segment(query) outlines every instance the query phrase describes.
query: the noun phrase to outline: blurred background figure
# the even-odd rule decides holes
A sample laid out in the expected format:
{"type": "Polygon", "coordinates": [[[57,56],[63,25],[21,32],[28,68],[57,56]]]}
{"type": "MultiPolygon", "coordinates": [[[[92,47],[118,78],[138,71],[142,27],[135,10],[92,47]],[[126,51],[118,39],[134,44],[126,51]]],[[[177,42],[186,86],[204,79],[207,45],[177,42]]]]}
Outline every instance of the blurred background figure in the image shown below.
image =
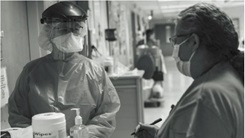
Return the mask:
{"type": "Polygon", "coordinates": [[[167,73],[163,55],[159,44],[161,44],[155,38],[155,33],[153,29],[147,29],[144,33],[143,38],[138,42],[137,47],[137,68],[140,69],[144,70],[145,72],[143,76],[146,82],[151,84],[150,88],[151,86],[150,92],[145,94],[146,99],[145,102],[145,107],[152,107],[150,106],[156,107],[160,106],[163,101],[164,87],[163,89],[164,74],[166,74],[167,73]]]}

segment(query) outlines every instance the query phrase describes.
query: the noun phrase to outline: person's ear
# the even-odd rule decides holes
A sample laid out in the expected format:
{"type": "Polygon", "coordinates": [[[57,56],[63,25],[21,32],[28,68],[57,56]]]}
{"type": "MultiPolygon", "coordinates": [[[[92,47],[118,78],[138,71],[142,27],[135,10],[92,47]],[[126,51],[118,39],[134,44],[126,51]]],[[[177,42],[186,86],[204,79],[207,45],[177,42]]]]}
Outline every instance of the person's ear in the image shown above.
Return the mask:
{"type": "Polygon", "coordinates": [[[199,36],[198,35],[194,33],[194,35],[193,33],[191,37],[194,39],[192,39],[193,41],[193,51],[194,51],[199,47],[200,41],[199,36]]]}

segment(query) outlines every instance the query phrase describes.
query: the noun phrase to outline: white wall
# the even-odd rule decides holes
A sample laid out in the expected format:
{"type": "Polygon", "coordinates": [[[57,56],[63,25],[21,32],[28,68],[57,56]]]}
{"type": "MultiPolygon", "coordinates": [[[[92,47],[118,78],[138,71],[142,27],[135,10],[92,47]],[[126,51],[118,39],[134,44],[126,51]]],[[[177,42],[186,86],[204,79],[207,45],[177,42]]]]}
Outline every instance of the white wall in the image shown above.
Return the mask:
{"type": "Polygon", "coordinates": [[[95,46],[101,54],[102,52],[104,56],[107,56],[109,54],[109,50],[107,45],[106,44],[104,30],[108,28],[107,19],[107,15],[106,2],[104,1],[89,1],[90,15],[91,17],[88,18],[90,27],[89,28],[92,34],[91,35],[91,44],[95,46]]]}
{"type": "MultiPolygon", "coordinates": [[[[6,67],[6,71],[9,91],[9,94],[11,94],[15,86],[15,83],[19,75],[22,70],[24,65],[31,60],[30,57],[29,49],[30,47],[28,33],[28,25],[27,18],[28,20],[27,9],[27,2],[25,1],[1,1],[1,29],[4,33],[3,37],[1,37],[1,56],[2,58],[1,63],[1,67],[6,67]]],[[[8,120],[7,122],[8,114],[8,109],[6,104],[1,110],[1,129],[3,129],[9,127],[8,120]]]]}
{"type": "Polygon", "coordinates": [[[224,10],[232,19],[237,18],[239,19],[239,36],[240,38],[244,38],[244,5],[236,5],[238,6],[224,7],[221,9],[224,10]]]}

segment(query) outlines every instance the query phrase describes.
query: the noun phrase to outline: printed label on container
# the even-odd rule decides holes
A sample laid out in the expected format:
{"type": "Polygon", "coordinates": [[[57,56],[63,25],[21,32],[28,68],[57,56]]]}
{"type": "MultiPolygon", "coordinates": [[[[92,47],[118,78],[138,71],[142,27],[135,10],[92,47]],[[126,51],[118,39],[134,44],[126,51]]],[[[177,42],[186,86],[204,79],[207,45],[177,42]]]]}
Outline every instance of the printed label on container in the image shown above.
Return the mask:
{"type": "Polygon", "coordinates": [[[60,131],[47,132],[43,133],[45,132],[35,132],[34,130],[33,134],[33,138],[66,138],[66,131],[64,130],[58,130],[60,131]]]}

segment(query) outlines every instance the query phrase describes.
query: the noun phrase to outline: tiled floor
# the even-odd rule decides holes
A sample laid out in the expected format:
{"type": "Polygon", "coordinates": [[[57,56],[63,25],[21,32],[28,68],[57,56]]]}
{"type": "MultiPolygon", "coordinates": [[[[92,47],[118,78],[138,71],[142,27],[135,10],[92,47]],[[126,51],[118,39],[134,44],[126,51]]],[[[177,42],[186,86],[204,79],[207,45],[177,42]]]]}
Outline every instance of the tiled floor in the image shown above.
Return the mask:
{"type": "Polygon", "coordinates": [[[165,62],[167,70],[167,74],[164,75],[164,101],[162,105],[162,107],[148,108],[144,108],[144,123],[148,124],[159,118],[161,118],[164,120],[156,125],[160,127],[164,121],[167,117],[171,108],[172,103],[173,104],[176,104],[179,99],[181,96],[189,86],[192,83],[193,79],[185,76],[180,73],[177,68],[174,59],[171,57],[165,57],[165,62]]]}

